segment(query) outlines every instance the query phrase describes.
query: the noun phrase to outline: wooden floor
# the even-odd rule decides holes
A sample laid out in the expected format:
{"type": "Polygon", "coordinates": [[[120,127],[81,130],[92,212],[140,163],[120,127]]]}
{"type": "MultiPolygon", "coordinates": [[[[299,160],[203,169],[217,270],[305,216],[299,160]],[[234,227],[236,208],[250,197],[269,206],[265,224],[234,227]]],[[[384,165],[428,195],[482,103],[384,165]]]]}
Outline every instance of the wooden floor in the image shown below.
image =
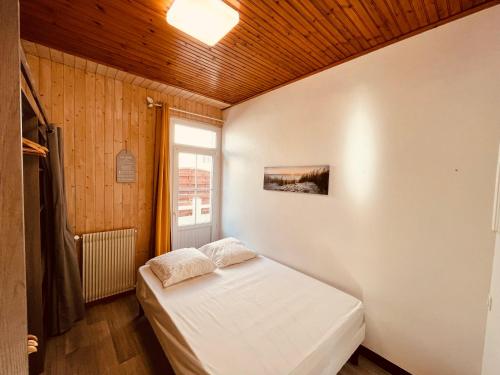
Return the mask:
{"type": "MultiPolygon", "coordinates": [[[[95,305],[87,309],[86,318],[78,323],[72,330],[61,336],[49,339],[47,346],[46,363],[44,375],[71,375],[138,374],[153,374],[170,375],[174,374],[149,323],[145,317],[138,317],[138,305],[134,295],[129,295],[104,304],[95,305]]],[[[360,357],[359,366],[348,364],[341,370],[340,375],[382,375],[387,373],[363,357],[360,357]]]]}

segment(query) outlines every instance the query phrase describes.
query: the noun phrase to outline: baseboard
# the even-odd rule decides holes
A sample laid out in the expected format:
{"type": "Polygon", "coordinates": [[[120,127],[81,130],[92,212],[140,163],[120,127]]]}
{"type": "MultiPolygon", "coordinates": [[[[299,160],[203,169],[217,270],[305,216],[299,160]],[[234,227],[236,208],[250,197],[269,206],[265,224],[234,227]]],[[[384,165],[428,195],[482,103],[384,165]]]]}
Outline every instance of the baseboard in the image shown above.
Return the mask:
{"type": "Polygon", "coordinates": [[[386,359],[374,352],[363,346],[358,347],[359,355],[360,355],[368,359],[374,363],[378,366],[391,374],[396,375],[410,375],[412,374],[403,369],[386,359]]]}

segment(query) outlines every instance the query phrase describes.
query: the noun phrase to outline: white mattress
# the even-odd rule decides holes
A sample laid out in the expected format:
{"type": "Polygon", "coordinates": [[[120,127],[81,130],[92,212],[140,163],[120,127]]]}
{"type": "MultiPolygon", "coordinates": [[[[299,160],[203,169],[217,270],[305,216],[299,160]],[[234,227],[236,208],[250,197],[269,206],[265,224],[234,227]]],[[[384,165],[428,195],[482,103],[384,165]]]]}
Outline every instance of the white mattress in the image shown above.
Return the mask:
{"type": "Polygon", "coordinates": [[[303,375],[336,374],[364,339],[365,330],[362,303],[355,298],[332,287],[260,255],[252,260],[215,271],[214,273],[191,279],[165,289],[147,265],[138,269],[137,296],[168,358],[177,374],[246,375],[284,374],[303,375]]]}

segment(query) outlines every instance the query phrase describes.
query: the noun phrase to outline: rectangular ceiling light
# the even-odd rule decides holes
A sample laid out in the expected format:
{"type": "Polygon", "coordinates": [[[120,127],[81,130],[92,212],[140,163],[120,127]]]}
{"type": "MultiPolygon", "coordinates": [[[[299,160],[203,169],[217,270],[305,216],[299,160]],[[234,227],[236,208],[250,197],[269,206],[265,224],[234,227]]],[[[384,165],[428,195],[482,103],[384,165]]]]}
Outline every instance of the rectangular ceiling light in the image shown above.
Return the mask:
{"type": "Polygon", "coordinates": [[[175,0],[167,13],[167,22],[171,25],[208,45],[213,46],[229,32],[239,21],[239,13],[221,0],[175,0]]]}

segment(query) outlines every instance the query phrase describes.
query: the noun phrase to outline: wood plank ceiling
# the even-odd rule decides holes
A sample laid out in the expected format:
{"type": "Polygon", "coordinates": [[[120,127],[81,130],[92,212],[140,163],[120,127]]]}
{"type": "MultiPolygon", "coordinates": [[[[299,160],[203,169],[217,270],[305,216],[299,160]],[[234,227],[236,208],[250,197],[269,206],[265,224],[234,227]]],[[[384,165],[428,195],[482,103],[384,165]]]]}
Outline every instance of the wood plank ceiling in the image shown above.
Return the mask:
{"type": "Polygon", "coordinates": [[[21,36],[26,39],[163,83],[201,94],[227,103],[234,104],[315,72],[351,59],[425,30],[499,3],[499,0],[241,0],[224,1],[240,12],[240,23],[214,47],[209,47],[165,23],[165,15],[174,0],[21,0],[21,36]]]}
{"type": "Polygon", "coordinates": [[[175,97],[210,106],[221,109],[228,108],[230,104],[223,102],[185,90],[167,85],[163,83],[155,81],[111,67],[83,58],[66,53],[40,44],[27,41],[22,39],[21,42],[24,52],[29,56],[34,56],[54,62],[63,64],[72,68],[80,69],[93,74],[99,74],[121,81],[142,87],[175,97]]]}

